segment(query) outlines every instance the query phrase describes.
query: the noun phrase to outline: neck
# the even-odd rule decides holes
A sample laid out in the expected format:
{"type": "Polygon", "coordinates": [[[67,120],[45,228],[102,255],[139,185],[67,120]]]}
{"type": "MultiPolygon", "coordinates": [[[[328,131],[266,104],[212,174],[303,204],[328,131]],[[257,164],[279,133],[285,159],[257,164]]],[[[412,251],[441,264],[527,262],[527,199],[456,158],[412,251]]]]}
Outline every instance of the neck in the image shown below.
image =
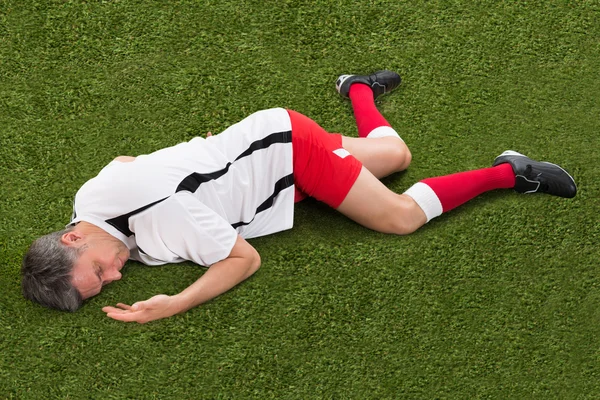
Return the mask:
{"type": "Polygon", "coordinates": [[[111,242],[117,244],[120,248],[127,249],[127,246],[120,240],[116,238],[103,229],[93,224],[83,221],[81,221],[75,225],[73,230],[79,232],[82,236],[86,237],[90,240],[95,243],[102,242],[111,242]]]}
{"type": "Polygon", "coordinates": [[[74,230],[79,232],[85,236],[98,237],[105,239],[114,240],[119,241],[107,232],[101,228],[93,224],[83,221],[82,221],[75,225],[74,230]]]}

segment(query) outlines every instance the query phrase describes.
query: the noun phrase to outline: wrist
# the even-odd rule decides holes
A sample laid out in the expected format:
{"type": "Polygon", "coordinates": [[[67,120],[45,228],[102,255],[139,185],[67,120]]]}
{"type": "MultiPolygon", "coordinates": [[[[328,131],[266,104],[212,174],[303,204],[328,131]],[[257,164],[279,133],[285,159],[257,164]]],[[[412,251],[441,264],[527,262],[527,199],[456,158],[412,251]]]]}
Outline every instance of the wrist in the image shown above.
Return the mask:
{"type": "Polygon", "coordinates": [[[193,307],[192,306],[189,300],[184,292],[171,296],[173,315],[177,314],[182,313],[188,310],[193,307]]]}

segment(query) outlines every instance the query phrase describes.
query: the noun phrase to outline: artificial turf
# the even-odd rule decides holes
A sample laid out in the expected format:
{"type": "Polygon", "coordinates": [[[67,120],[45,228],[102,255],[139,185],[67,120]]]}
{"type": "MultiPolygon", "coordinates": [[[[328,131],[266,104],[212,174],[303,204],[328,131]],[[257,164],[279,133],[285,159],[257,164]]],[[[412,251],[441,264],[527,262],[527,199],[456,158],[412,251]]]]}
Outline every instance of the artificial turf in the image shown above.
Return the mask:
{"type": "Polygon", "coordinates": [[[66,1],[0,0],[0,398],[46,399],[286,398],[410,398],[579,399],[600,397],[600,275],[598,268],[600,233],[600,100],[600,4],[596,1],[495,2],[355,1],[66,1]],[[572,200],[504,191],[486,194],[404,238],[380,234],[363,228],[311,199],[297,205],[294,230],[250,241],[262,255],[263,265],[255,276],[224,295],[185,314],[145,325],[125,324],[106,318],[100,307],[118,302],[133,303],[158,293],[175,294],[205,271],[192,263],[151,268],[129,261],[122,281],[112,284],[75,314],[51,311],[23,300],[20,291],[20,262],[31,240],[68,223],[75,191],[116,155],[140,155],[211,131],[216,133],[256,110],[279,106],[297,110],[313,118],[329,131],[356,135],[350,104],[335,93],[334,80],[341,73],[367,73],[384,68],[400,72],[403,86],[379,102],[380,109],[412,149],[413,163],[407,171],[384,180],[390,188],[400,193],[420,179],[489,165],[495,156],[508,148],[561,164],[574,175],[580,190],[572,200]]]}

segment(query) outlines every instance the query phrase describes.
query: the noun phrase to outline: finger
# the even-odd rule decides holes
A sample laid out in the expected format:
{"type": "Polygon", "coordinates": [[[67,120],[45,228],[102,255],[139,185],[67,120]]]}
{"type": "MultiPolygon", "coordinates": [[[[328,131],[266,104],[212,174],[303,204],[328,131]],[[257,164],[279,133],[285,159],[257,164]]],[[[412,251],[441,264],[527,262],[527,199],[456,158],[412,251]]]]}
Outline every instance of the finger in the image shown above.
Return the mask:
{"type": "Polygon", "coordinates": [[[141,301],[134,303],[131,307],[131,311],[141,311],[147,308],[151,308],[151,303],[150,305],[149,301],[141,301]]]}
{"type": "Polygon", "coordinates": [[[107,317],[109,317],[115,320],[121,321],[124,322],[133,322],[144,323],[148,321],[143,317],[142,313],[131,312],[127,312],[125,313],[107,313],[107,317]]]}
{"type": "Polygon", "coordinates": [[[112,306],[106,306],[102,309],[107,308],[109,308],[117,310],[131,310],[131,306],[128,305],[123,303],[117,303],[116,307],[112,306]]]}
{"type": "Polygon", "coordinates": [[[107,306],[102,308],[102,311],[106,313],[128,313],[132,311],[130,310],[126,310],[119,308],[118,308],[111,306],[107,306]]]}
{"type": "Polygon", "coordinates": [[[118,313],[107,313],[107,317],[111,318],[112,319],[124,322],[135,322],[135,317],[131,317],[133,316],[129,313],[127,314],[118,313]]]}

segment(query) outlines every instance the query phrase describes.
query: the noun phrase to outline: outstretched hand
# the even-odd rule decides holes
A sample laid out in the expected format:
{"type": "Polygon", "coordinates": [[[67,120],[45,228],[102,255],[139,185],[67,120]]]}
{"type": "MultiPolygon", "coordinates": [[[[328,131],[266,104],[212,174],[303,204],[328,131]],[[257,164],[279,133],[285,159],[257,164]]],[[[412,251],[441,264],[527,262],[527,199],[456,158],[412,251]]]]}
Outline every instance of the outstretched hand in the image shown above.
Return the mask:
{"type": "Polygon", "coordinates": [[[101,308],[109,317],[119,321],[144,323],[155,320],[169,317],[177,313],[174,306],[173,297],[161,294],[152,297],[145,301],[136,302],[132,306],[118,302],[117,307],[109,306],[101,308]]]}
{"type": "Polygon", "coordinates": [[[181,313],[206,302],[225,292],[249,277],[260,267],[260,258],[257,251],[239,235],[228,257],[211,265],[201,277],[180,293],[170,296],[162,294],[154,296],[147,300],[134,303],[130,306],[119,302],[116,307],[108,306],[101,309],[111,318],[119,321],[144,323],[181,313]]]}

